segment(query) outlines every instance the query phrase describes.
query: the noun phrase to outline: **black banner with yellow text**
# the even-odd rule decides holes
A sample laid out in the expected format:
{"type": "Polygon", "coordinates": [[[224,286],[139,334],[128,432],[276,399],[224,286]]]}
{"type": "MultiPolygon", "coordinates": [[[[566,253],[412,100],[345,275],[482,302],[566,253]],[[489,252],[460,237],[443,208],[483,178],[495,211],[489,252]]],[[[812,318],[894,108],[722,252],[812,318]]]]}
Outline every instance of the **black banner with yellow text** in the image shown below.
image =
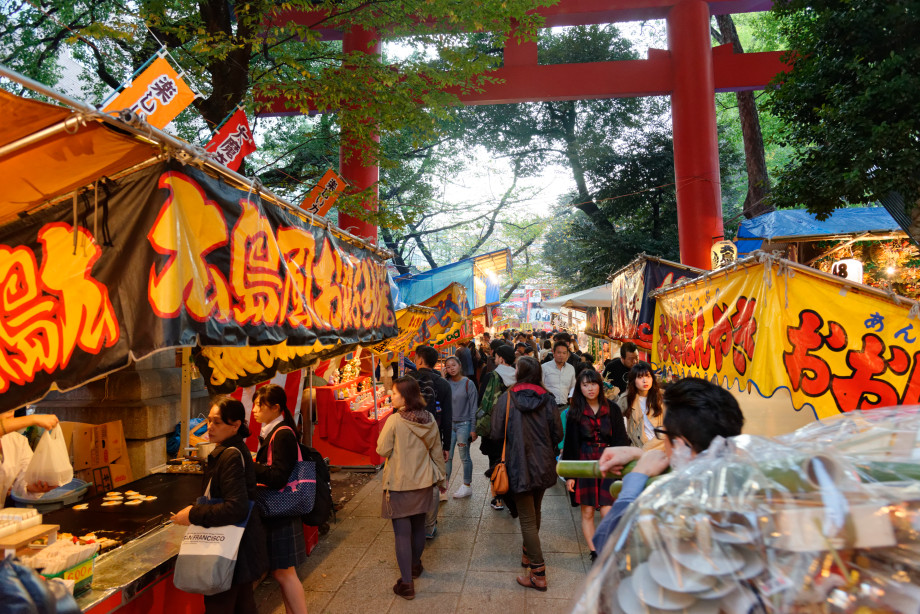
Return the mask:
{"type": "Polygon", "coordinates": [[[165,348],[200,345],[195,357],[212,390],[224,390],[304,364],[342,348],[378,342],[397,333],[395,314],[383,263],[370,250],[338,238],[328,229],[311,225],[294,214],[260,200],[258,193],[237,189],[179,162],[164,162],[115,181],[101,181],[97,190],[0,227],[0,395],[2,408],[16,407],[41,398],[51,389],[68,390],[165,348]],[[246,350],[242,362],[227,346],[246,350]]]}

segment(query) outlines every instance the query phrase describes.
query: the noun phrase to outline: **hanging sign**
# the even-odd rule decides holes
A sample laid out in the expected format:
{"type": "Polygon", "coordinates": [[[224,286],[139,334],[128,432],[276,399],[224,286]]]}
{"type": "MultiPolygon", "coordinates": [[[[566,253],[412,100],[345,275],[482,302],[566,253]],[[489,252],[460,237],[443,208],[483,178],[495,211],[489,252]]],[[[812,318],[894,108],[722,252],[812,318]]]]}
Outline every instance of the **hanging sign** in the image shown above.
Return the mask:
{"type": "Polygon", "coordinates": [[[340,194],[344,191],[346,184],[344,180],[332,169],[328,169],[316,186],[313,187],[299,207],[314,215],[325,216],[332,207],[340,194]]]}
{"type": "Polygon", "coordinates": [[[235,171],[238,170],[244,158],[251,153],[255,152],[257,148],[245,112],[239,108],[220,128],[205,147],[206,151],[210,152],[215,161],[235,171]]]}
{"type": "Polygon", "coordinates": [[[878,294],[855,291],[812,269],[782,259],[759,264],[753,260],[734,271],[717,272],[682,287],[664,290],[657,296],[658,306],[651,359],[657,366],[680,376],[716,377],[727,384],[752,384],[767,397],[783,386],[789,389],[796,409],[807,403],[814,406],[819,419],[854,410],[899,405],[910,405],[920,403],[920,320],[910,314],[917,304],[902,298],[899,305],[878,294]]]}
{"type": "Polygon", "coordinates": [[[151,125],[160,129],[164,128],[194,101],[195,95],[164,57],[158,56],[142,73],[132,80],[127,87],[102,109],[106,113],[129,109],[142,117],[151,125]]]}

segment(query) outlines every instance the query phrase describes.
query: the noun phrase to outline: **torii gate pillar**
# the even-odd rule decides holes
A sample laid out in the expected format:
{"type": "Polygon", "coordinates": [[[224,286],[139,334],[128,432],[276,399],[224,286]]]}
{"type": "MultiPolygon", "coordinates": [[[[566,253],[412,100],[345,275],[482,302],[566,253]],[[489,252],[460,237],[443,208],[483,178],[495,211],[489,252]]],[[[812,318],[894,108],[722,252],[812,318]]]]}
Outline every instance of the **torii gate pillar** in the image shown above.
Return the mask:
{"type": "MultiPolygon", "coordinates": [[[[350,138],[346,127],[347,119],[343,117],[340,151],[340,171],[342,176],[349,184],[349,192],[358,192],[371,188],[363,203],[365,209],[372,211],[377,210],[379,169],[376,160],[366,166],[362,159],[362,153],[353,147],[354,140],[350,138]]],[[[380,36],[376,31],[355,27],[343,35],[343,50],[346,54],[350,52],[362,52],[379,56],[381,52],[380,36]]],[[[338,222],[339,227],[359,237],[366,239],[372,243],[377,244],[377,226],[340,212],[338,222]]],[[[375,141],[379,142],[379,136],[375,136],[375,141]]],[[[343,114],[348,112],[343,109],[343,114]]]]}
{"type": "Polygon", "coordinates": [[[710,37],[710,11],[707,2],[700,0],[685,0],[672,7],[667,16],[668,39],[673,72],[673,90],[671,98],[679,243],[681,262],[706,270],[711,268],[710,248],[713,243],[723,238],[724,232],[722,219],[720,173],[715,104],[715,91],[713,61],[710,37]]]}

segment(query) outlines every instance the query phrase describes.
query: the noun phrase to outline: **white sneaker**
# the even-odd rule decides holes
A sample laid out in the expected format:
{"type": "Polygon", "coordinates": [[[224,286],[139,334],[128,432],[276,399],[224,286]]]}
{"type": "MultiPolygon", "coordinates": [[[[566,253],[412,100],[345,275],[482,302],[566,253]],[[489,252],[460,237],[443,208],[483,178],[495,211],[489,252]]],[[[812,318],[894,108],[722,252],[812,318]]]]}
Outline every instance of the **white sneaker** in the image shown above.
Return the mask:
{"type": "Polygon", "coordinates": [[[454,492],[453,497],[456,498],[463,498],[471,496],[473,491],[469,485],[463,484],[454,492]]]}
{"type": "Polygon", "coordinates": [[[439,500],[440,502],[444,502],[448,501],[448,496],[446,491],[439,493],[439,500]]]}

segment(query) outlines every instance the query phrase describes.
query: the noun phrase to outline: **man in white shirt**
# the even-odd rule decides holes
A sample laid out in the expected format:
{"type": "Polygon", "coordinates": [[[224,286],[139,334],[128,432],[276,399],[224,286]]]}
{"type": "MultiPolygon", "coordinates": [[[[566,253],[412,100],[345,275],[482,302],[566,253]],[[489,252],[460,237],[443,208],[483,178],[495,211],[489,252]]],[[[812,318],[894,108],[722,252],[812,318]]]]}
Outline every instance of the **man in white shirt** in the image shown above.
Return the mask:
{"type": "Polygon", "coordinates": [[[553,394],[560,409],[567,407],[570,392],[574,387],[576,381],[575,368],[567,362],[569,355],[569,350],[566,342],[560,340],[555,343],[553,349],[553,360],[542,365],[543,378],[543,387],[548,391],[553,394]]]}

